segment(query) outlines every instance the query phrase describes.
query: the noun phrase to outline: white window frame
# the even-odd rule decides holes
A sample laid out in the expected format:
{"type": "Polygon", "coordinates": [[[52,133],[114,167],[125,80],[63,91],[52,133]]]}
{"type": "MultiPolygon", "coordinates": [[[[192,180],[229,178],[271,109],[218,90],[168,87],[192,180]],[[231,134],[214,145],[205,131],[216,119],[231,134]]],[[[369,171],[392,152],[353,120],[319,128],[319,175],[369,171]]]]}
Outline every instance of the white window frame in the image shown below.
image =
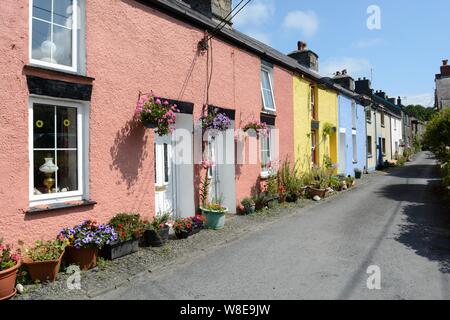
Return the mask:
{"type": "MultiPolygon", "coordinates": [[[[33,4],[34,0],[30,0],[29,3],[29,58],[30,64],[46,67],[48,68],[66,71],[77,72],[78,64],[78,12],[78,0],[73,0],[72,25],[72,66],[67,66],[59,64],[56,64],[35,59],[33,59],[32,54],[33,49],[32,48],[33,33],[32,26],[33,19],[34,19],[48,23],[49,22],[38,18],[33,18],[33,4]]],[[[53,33],[53,7],[52,11],[51,33],[53,33]]],[[[58,26],[62,25],[56,24],[58,26]]]]}
{"type": "Polygon", "coordinates": [[[66,99],[59,99],[48,97],[37,96],[31,95],[29,101],[28,119],[29,151],[29,198],[30,206],[34,206],[44,204],[49,204],[84,200],[88,198],[89,190],[88,182],[89,180],[89,157],[88,153],[89,139],[89,104],[85,102],[66,99]],[[77,140],[78,190],[61,193],[57,193],[36,195],[34,193],[34,118],[34,112],[33,108],[34,104],[44,104],[65,107],[70,107],[77,108],[77,140]]]}
{"type": "MultiPolygon", "coordinates": [[[[269,126],[268,136],[261,136],[260,139],[260,158],[261,164],[262,166],[262,156],[263,150],[267,151],[269,152],[269,156],[268,160],[272,165],[272,169],[273,171],[274,159],[274,143],[272,131],[274,128],[271,126],[269,126]],[[263,141],[268,138],[268,144],[264,150],[263,148],[263,141]]],[[[265,178],[269,177],[272,172],[267,167],[263,168],[261,167],[261,177],[265,178]]]]}
{"type": "Polygon", "coordinates": [[[266,72],[268,75],[271,92],[273,101],[273,108],[268,108],[266,105],[265,97],[264,92],[262,75],[261,77],[260,84],[262,97],[263,103],[263,110],[265,111],[276,112],[276,105],[274,91],[272,73],[273,73],[273,69],[263,65],[261,67],[261,72],[266,72]]]}

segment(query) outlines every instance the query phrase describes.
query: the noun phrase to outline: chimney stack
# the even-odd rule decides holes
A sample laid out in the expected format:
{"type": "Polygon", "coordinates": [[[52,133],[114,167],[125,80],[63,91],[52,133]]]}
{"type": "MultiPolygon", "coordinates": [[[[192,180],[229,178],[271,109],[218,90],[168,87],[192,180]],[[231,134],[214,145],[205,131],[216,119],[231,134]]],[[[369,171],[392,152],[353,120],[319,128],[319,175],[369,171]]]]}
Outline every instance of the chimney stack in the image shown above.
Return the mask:
{"type": "Polygon", "coordinates": [[[368,78],[367,80],[365,77],[362,79],[360,78],[356,81],[355,86],[355,90],[358,94],[362,94],[366,95],[370,97],[373,93],[373,89],[371,87],[371,82],[368,78]]]}
{"type": "Polygon", "coordinates": [[[353,78],[348,74],[346,69],[345,69],[341,71],[337,71],[335,74],[335,76],[332,80],[337,84],[349,90],[354,91],[355,91],[355,82],[353,78]]]}
{"type": "Polygon", "coordinates": [[[450,65],[448,63],[448,59],[446,59],[441,62],[443,63],[440,69],[440,75],[446,77],[450,76],[450,65]]]}
{"type": "Polygon", "coordinates": [[[302,41],[298,41],[297,46],[297,50],[288,54],[291,58],[295,59],[300,64],[314,71],[318,72],[319,70],[318,55],[314,52],[308,49],[307,47],[307,43],[306,43],[302,41]]]}
{"type": "Polygon", "coordinates": [[[397,104],[398,106],[402,106],[402,100],[400,96],[398,96],[397,100],[397,104]]]}
{"type": "Polygon", "coordinates": [[[376,95],[381,98],[386,100],[386,93],[381,90],[377,91],[376,90],[375,95],[376,95]]]}
{"type": "MultiPolygon", "coordinates": [[[[226,17],[227,17],[232,10],[232,0],[180,0],[189,6],[192,9],[213,20],[219,23],[226,17]]],[[[228,16],[228,20],[225,26],[231,27],[232,22],[228,16]]]]}

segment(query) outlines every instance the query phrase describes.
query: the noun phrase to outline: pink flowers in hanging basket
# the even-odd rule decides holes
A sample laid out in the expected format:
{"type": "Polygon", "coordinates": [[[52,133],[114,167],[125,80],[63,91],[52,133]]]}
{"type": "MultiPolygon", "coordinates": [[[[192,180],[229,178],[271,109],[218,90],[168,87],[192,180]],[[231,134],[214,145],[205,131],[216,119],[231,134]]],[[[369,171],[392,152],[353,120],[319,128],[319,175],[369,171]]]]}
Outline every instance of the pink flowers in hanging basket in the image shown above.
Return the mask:
{"type": "Polygon", "coordinates": [[[248,132],[256,132],[257,136],[264,136],[262,137],[268,136],[270,132],[270,128],[268,126],[265,122],[253,121],[255,122],[250,122],[246,125],[243,127],[243,131],[247,133],[248,132]]]}
{"type": "Polygon", "coordinates": [[[176,122],[176,113],[179,112],[176,104],[171,104],[167,101],[154,96],[153,91],[149,94],[143,95],[140,96],[136,105],[135,114],[147,128],[154,128],[156,133],[161,136],[168,135],[174,131],[176,122]]]}

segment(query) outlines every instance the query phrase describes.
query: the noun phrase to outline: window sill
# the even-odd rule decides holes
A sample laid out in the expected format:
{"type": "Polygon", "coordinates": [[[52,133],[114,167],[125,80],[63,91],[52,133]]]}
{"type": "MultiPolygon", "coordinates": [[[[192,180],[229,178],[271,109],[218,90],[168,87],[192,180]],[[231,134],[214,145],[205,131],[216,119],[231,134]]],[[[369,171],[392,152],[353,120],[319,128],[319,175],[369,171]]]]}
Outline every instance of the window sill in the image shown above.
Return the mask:
{"type": "Polygon", "coordinates": [[[78,73],[46,67],[33,64],[28,64],[23,67],[24,73],[25,75],[38,76],[42,76],[49,75],[55,77],[61,77],[70,78],[78,82],[87,83],[91,84],[96,78],[91,77],[78,73]]]}
{"type": "Polygon", "coordinates": [[[261,180],[268,180],[270,176],[270,173],[268,172],[261,172],[260,176],[261,180]]]}
{"type": "Polygon", "coordinates": [[[373,157],[373,155],[369,154],[368,157],[370,159],[374,158],[373,157]]]}
{"type": "Polygon", "coordinates": [[[355,164],[358,164],[358,161],[354,161],[351,163],[355,164]]]}
{"type": "Polygon", "coordinates": [[[270,110],[262,108],[264,109],[260,112],[263,114],[267,115],[276,116],[277,112],[276,114],[276,110],[270,110]]]}
{"type": "Polygon", "coordinates": [[[83,207],[96,205],[97,203],[96,201],[88,200],[82,200],[80,201],[74,201],[59,203],[40,205],[34,206],[27,209],[26,213],[36,213],[53,211],[71,208],[83,207]]]}

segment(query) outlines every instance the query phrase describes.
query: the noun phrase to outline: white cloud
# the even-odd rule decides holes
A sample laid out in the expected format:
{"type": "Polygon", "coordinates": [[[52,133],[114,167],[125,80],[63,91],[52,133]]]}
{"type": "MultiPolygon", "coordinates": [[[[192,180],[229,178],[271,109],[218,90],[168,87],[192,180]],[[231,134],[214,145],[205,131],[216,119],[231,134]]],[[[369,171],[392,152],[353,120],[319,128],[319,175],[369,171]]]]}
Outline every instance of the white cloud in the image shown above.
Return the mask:
{"type": "Polygon", "coordinates": [[[367,39],[361,40],[354,44],[354,47],[359,49],[372,47],[381,45],[384,43],[384,39],[380,38],[370,38],[372,39],[367,39]]]}
{"type": "Polygon", "coordinates": [[[233,22],[235,27],[239,28],[251,26],[257,26],[262,25],[266,23],[271,20],[275,13],[275,6],[272,0],[258,0],[248,5],[238,14],[234,17],[233,22]]]}
{"type": "Polygon", "coordinates": [[[317,31],[319,27],[319,19],[315,12],[311,11],[291,11],[285,16],[283,23],[284,28],[303,32],[303,36],[309,37],[313,36],[317,31]]]}
{"type": "Polygon", "coordinates": [[[434,105],[434,101],[435,97],[434,94],[430,93],[424,93],[420,94],[403,95],[400,97],[407,97],[406,102],[404,98],[403,99],[403,101],[402,101],[404,105],[421,105],[427,107],[433,107],[434,105]]]}
{"type": "Polygon", "coordinates": [[[361,58],[345,57],[343,58],[332,58],[325,61],[322,65],[320,71],[329,76],[332,76],[336,71],[340,71],[346,69],[350,75],[351,75],[355,78],[359,76],[369,76],[372,66],[368,59],[361,58]]]}

